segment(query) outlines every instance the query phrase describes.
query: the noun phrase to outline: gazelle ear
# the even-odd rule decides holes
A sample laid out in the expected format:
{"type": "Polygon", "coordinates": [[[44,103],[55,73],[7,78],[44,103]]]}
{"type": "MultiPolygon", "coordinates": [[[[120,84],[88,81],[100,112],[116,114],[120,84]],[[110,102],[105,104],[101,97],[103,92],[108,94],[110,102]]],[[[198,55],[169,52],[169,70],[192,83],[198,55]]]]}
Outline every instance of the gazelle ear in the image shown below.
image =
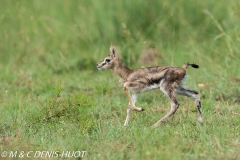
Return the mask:
{"type": "Polygon", "coordinates": [[[112,43],[111,44],[110,49],[110,53],[115,57],[116,56],[116,52],[114,47],[112,43]]]}

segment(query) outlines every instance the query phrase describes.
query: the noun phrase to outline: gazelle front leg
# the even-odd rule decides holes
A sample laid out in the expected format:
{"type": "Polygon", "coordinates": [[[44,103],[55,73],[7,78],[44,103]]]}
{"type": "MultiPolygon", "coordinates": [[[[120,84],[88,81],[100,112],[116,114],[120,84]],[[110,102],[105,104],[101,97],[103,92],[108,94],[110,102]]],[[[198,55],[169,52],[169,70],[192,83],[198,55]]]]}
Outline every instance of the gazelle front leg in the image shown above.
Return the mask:
{"type": "Polygon", "coordinates": [[[124,123],[124,126],[127,126],[130,118],[131,109],[129,105],[127,108],[127,114],[126,119],[124,123]]]}
{"type": "Polygon", "coordinates": [[[138,95],[137,93],[133,93],[132,96],[133,97],[131,97],[127,87],[130,85],[129,82],[126,82],[124,85],[124,91],[126,95],[127,95],[129,100],[129,104],[126,111],[127,113],[126,119],[124,125],[125,126],[127,126],[130,118],[130,114],[132,109],[141,112],[139,111],[144,111],[144,110],[143,108],[139,108],[135,106],[135,105],[138,95]]]}
{"type": "MultiPolygon", "coordinates": [[[[130,118],[130,114],[131,110],[132,110],[130,106],[130,101],[126,111],[127,113],[126,119],[124,125],[125,126],[127,126],[128,122],[130,118]]],[[[137,100],[138,94],[137,93],[133,93],[131,98],[133,105],[133,106],[137,108],[135,105],[135,104],[137,100]]],[[[141,108],[141,111],[143,111],[145,110],[141,108]]]]}
{"type": "Polygon", "coordinates": [[[135,103],[138,95],[137,93],[133,93],[133,95],[131,98],[128,88],[129,86],[135,88],[133,87],[138,87],[139,85],[139,83],[135,82],[128,82],[124,83],[124,91],[127,96],[129,100],[129,104],[130,108],[134,110],[140,112],[145,110],[143,108],[139,108],[135,106],[135,103]]]}

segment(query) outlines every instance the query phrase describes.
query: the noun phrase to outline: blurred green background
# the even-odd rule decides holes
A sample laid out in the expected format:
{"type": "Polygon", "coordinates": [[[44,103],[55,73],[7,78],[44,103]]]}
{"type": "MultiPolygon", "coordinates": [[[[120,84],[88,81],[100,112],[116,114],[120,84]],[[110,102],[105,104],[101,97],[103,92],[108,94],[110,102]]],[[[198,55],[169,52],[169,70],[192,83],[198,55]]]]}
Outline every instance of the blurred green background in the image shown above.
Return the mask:
{"type": "Polygon", "coordinates": [[[157,159],[161,158],[166,159],[212,159],[225,157],[232,159],[239,159],[239,140],[235,141],[236,135],[239,131],[240,75],[239,71],[240,63],[240,1],[210,0],[195,1],[187,0],[154,0],[150,1],[136,0],[103,1],[97,0],[19,0],[0,0],[0,7],[0,133],[0,148],[12,150],[31,149],[73,150],[84,149],[89,151],[88,155],[89,159],[157,159]],[[108,54],[111,42],[116,46],[118,54],[130,68],[136,68],[154,65],[170,65],[181,66],[188,61],[201,65],[199,70],[189,69],[189,78],[188,83],[190,87],[199,91],[202,96],[204,115],[207,124],[200,126],[192,122],[195,118],[195,110],[186,115],[182,114],[187,107],[193,108],[194,104],[185,98],[181,98],[183,110],[176,113],[180,115],[159,130],[151,131],[147,128],[167,112],[169,103],[164,96],[159,96],[159,92],[147,93],[142,96],[138,105],[150,111],[142,114],[134,114],[130,122],[132,126],[126,129],[122,128],[127,100],[118,81],[118,77],[111,71],[96,71],[96,63],[101,60],[108,54]],[[141,145],[147,138],[149,134],[153,134],[145,146],[141,145]],[[153,58],[148,59],[152,54],[153,45],[156,53],[153,58]],[[175,155],[171,153],[171,148],[176,148],[175,155]],[[157,112],[160,105],[163,111],[157,112]],[[176,142],[182,145],[176,147],[176,142]],[[161,144],[156,142],[161,139],[161,144]],[[176,137],[175,141],[170,137],[176,137]],[[101,143],[103,147],[97,147],[101,143]]]}

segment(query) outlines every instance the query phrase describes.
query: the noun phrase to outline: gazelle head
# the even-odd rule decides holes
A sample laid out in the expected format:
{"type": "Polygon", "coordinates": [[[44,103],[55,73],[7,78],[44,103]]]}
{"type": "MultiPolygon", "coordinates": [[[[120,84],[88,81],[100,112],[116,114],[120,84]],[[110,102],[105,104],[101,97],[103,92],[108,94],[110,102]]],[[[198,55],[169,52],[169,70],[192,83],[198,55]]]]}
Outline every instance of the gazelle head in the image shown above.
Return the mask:
{"type": "Polygon", "coordinates": [[[109,69],[107,68],[113,69],[114,65],[114,60],[117,58],[115,49],[113,45],[111,43],[110,50],[110,54],[105,57],[103,61],[98,62],[96,67],[100,70],[103,69],[109,69]]]}

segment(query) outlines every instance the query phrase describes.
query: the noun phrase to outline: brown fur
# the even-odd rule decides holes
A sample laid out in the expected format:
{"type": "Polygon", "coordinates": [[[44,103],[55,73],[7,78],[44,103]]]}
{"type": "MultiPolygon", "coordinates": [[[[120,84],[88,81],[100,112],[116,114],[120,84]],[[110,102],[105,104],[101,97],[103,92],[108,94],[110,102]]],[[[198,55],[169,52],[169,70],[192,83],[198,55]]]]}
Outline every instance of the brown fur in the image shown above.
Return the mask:
{"type": "Polygon", "coordinates": [[[183,81],[186,76],[186,70],[188,66],[191,66],[198,69],[198,65],[194,64],[185,63],[182,67],[164,66],[160,66],[143,68],[132,70],[127,67],[123,64],[121,60],[116,54],[115,49],[113,45],[111,45],[110,50],[111,53],[102,61],[97,64],[97,69],[113,69],[116,74],[120,77],[124,87],[124,91],[129,99],[129,105],[127,109],[127,116],[124,125],[125,126],[127,125],[130,117],[130,111],[135,110],[140,112],[145,110],[143,108],[139,108],[135,106],[138,94],[142,92],[149,91],[155,89],[159,89],[163,91],[166,96],[167,96],[171,103],[171,110],[161,119],[152,126],[155,127],[159,126],[162,122],[166,121],[170,117],[178,110],[179,104],[174,94],[178,94],[190,97],[192,97],[196,102],[198,110],[198,118],[199,122],[202,122],[202,114],[200,96],[197,91],[192,90],[188,89],[183,86],[183,81]],[[133,92],[131,97],[129,91],[133,92]]]}

